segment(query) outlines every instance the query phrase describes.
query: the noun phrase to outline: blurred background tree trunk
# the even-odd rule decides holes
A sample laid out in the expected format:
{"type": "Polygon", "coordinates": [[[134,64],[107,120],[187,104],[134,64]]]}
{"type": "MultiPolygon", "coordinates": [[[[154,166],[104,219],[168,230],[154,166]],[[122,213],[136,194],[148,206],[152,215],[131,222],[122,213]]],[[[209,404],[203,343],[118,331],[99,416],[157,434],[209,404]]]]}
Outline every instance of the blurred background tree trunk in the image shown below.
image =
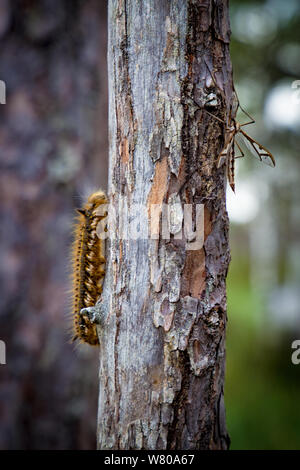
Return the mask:
{"type": "Polygon", "coordinates": [[[225,281],[230,257],[228,242],[228,219],[225,206],[225,168],[216,169],[216,158],[222,146],[224,127],[202,109],[207,106],[221,117],[227,111],[212,77],[212,73],[230,105],[232,98],[232,74],[229,53],[229,16],[227,0],[193,1],[186,0],[141,2],[137,0],[110,0],[108,21],[109,35],[108,56],[110,155],[109,188],[110,204],[108,263],[103,296],[104,305],[108,306],[108,315],[100,333],[100,386],[98,428],[98,448],[106,449],[228,449],[229,440],[226,428],[223,392],[225,357],[226,295],[225,281]],[[204,210],[198,220],[204,232],[204,243],[191,250],[185,231],[179,238],[183,217],[184,205],[192,205],[195,216],[196,204],[204,210]],[[160,235],[150,238],[150,233],[157,233],[166,219],[162,209],[163,202],[172,206],[170,216],[170,240],[160,235]],[[158,208],[159,223],[149,221],[152,207],[158,208]]]}
{"type": "Polygon", "coordinates": [[[88,186],[105,185],[107,177],[107,95],[106,52],[107,26],[106,3],[95,0],[74,1],[64,0],[0,0],[0,79],[5,81],[7,91],[6,104],[0,106],[0,182],[1,194],[0,337],[7,345],[7,364],[0,369],[0,449],[94,449],[96,445],[97,373],[98,356],[96,350],[81,347],[76,350],[70,343],[69,293],[68,269],[74,212],[88,186]]]}

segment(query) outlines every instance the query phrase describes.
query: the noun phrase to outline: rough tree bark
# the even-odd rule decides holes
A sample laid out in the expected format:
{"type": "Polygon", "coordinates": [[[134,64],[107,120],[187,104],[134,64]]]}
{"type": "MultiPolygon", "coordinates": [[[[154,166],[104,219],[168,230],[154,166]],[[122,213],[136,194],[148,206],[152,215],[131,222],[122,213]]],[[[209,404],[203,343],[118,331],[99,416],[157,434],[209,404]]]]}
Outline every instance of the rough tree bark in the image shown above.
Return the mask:
{"type": "Polygon", "coordinates": [[[157,0],[142,2],[138,0],[110,0],[108,20],[109,34],[108,56],[110,152],[109,195],[110,199],[108,261],[102,303],[108,312],[100,329],[100,381],[98,431],[98,447],[102,449],[227,449],[229,444],[225,421],[223,391],[225,355],[226,291],[225,282],[230,256],[228,242],[228,220],[225,204],[225,168],[216,168],[216,159],[224,141],[224,126],[205,111],[205,107],[223,119],[232,99],[233,88],[229,46],[228,0],[157,0]],[[199,213],[198,222],[204,221],[204,245],[196,250],[189,249],[185,232],[179,237],[184,207],[190,203],[196,213],[196,204],[205,211],[199,213]],[[172,204],[170,215],[170,240],[154,236],[165,221],[162,203],[172,204]],[[150,220],[151,206],[158,210],[160,223],[150,220]],[[129,239],[132,226],[139,232],[139,239],[129,239]],[[225,105],[220,89],[224,90],[226,101],[225,105]]]}

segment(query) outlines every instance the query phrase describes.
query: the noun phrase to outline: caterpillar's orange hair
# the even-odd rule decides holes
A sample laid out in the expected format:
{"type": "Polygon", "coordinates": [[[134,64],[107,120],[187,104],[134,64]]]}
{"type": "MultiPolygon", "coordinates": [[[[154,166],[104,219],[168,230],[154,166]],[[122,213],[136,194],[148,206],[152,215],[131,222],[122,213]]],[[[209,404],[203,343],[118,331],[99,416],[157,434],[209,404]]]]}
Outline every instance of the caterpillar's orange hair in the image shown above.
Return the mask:
{"type": "Polygon", "coordinates": [[[99,342],[96,325],[90,321],[87,315],[82,315],[80,312],[82,308],[94,306],[102,291],[102,285],[105,272],[105,252],[104,239],[100,239],[97,234],[97,226],[99,222],[107,216],[107,212],[99,209],[100,205],[107,204],[107,198],[104,192],[100,190],[91,194],[86,203],[81,209],[77,209],[78,215],[74,228],[74,240],[72,252],[73,274],[72,273],[73,289],[73,305],[74,331],[73,342],[77,339],[91,345],[98,345],[99,342]]]}

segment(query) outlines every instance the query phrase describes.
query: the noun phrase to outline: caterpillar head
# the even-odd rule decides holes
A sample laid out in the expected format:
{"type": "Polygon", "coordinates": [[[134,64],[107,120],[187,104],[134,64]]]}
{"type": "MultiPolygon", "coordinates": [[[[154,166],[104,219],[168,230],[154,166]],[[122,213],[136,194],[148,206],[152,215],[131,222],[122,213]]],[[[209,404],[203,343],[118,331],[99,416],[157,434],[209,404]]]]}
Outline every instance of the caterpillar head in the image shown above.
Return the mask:
{"type": "Polygon", "coordinates": [[[100,190],[98,190],[90,195],[88,198],[87,203],[85,204],[83,208],[81,208],[77,209],[77,212],[85,217],[88,216],[88,217],[100,206],[107,203],[107,198],[104,192],[100,190]]]}
{"type": "Polygon", "coordinates": [[[99,205],[107,202],[107,199],[105,194],[103,191],[99,190],[91,194],[88,199],[87,204],[87,205],[91,206],[88,208],[95,208],[99,206],[99,205]]]}

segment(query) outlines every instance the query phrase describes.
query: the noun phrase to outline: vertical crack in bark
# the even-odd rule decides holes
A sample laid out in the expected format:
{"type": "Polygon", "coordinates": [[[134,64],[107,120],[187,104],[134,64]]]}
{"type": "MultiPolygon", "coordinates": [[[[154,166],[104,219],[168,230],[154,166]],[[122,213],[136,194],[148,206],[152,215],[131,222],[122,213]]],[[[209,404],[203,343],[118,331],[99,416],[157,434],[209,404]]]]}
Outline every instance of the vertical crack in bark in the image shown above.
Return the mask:
{"type": "Polygon", "coordinates": [[[132,88],[129,70],[129,43],[128,20],[128,9],[127,0],[123,0],[123,7],[121,2],[118,6],[119,14],[116,18],[117,26],[120,30],[118,40],[119,40],[118,49],[115,50],[114,65],[115,74],[114,81],[117,88],[115,94],[115,108],[117,124],[117,129],[116,147],[120,160],[120,164],[113,166],[114,174],[113,182],[120,188],[120,194],[127,194],[132,191],[134,183],[133,161],[136,135],[136,122],[132,100],[132,88]]]}
{"type": "Polygon", "coordinates": [[[125,50],[127,65],[127,74],[128,72],[128,29],[127,12],[127,0],[124,0],[124,8],[125,26],[125,50]]]}
{"type": "Polygon", "coordinates": [[[190,380],[191,376],[190,367],[190,362],[189,357],[187,351],[179,351],[179,359],[177,359],[177,365],[179,368],[182,376],[181,383],[181,387],[176,394],[172,404],[174,418],[169,426],[167,438],[167,449],[173,450],[180,449],[184,449],[181,441],[183,433],[183,429],[186,424],[185,410],[186,402],[188,402],[188,394],[190,386],[190,380]]]}
{"type": "Polygon", "coordinates": [[[120,414],[120,401],[121,389],[118,374],[119,376],[118,357],[118,344],[120,328],[120,318],[119,320],[120,315],[118,309],[116,312],[116,328],[114,346],[114,370],[115,392],[115,401],[114,405],[115,407],[114,420],[115,440],[116,444],[116,448],[119,449],[119,434],[118,429],[120,414]]]}

